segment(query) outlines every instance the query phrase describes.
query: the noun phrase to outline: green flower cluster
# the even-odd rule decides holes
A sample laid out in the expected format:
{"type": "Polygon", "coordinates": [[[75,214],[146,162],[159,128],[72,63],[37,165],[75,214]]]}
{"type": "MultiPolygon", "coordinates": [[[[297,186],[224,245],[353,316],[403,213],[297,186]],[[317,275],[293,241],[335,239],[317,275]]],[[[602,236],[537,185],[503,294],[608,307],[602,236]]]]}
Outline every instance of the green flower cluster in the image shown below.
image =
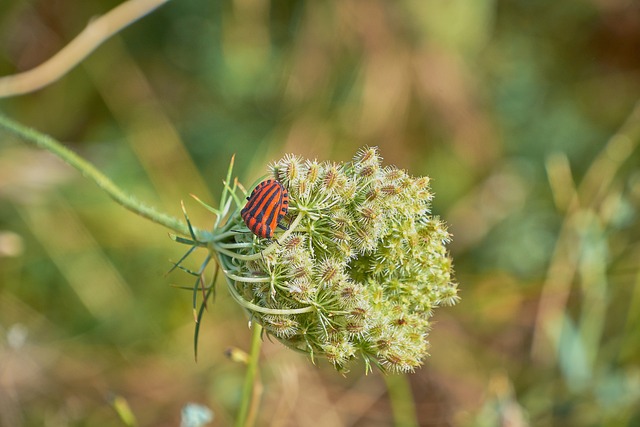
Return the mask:
{"type": "Polygon", "coordinates": [[[272,175],[288,189],[290,198],[289,214],[282,225],[290,221],[290,230],[271,242],[248,233],[231,234],[221,261],[227,277],[231,279],[232,294],[269,333],[291,348],[328,360],[340,371],[346,371],[349,362],[361,357],[370,371],[372,364],[391,372],[412,371],[422,363],[428,348],[427,338],[433,309],[440,305],[452,305],[458,301],[457,286],[452,280],[452,263],[445,246],[450,237],[442,221],[430,215],[431,194],[428,177],[415,178],[394,167],[383,167],[377,148],[362,148],[349,164],[322,163],[288,155],[271,166],[272,175]]]}

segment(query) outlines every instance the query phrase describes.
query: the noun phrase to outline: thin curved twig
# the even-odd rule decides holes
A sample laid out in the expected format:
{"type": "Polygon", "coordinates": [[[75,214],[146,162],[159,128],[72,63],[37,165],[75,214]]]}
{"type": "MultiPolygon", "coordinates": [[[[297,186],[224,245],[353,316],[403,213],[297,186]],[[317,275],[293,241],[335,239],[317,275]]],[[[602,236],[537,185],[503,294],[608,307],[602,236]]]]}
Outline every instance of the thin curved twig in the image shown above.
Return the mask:
{"type": "Polygon", "coordinates": [[[169,1],[170,0],[128,0],[101,16],[90,21],[86,28],[56,54],[40,65],[28,71],[0,78],[0,98],[22,95],[42,88],[56,81],[66,74],[83,60],[99,46],[108,39],[126,27],[169,1]]]}

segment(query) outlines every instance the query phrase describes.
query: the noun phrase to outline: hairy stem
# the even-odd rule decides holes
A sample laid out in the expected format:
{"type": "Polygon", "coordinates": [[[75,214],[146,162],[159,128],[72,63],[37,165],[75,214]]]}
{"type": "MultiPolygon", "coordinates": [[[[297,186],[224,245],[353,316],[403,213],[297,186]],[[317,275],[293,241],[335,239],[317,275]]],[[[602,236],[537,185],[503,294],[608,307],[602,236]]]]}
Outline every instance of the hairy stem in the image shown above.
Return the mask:
{"type": "MultiPolygon", "coordinates": [[[[124,207],[141,216],[166,227],[179,234],[189,235],[189,229],[185,223],[178,219],[144,204],[125,192],[93,165],[51,137],[35,130],[22,125],[5,116],[0,113],[0,128],[5,130],[17,136],[27,142],[52,153],[93,181],[115,201],[124,207]]],[[[194,229],[196,236],[201,239],[209,234],[205,231],[194,229]]]]}

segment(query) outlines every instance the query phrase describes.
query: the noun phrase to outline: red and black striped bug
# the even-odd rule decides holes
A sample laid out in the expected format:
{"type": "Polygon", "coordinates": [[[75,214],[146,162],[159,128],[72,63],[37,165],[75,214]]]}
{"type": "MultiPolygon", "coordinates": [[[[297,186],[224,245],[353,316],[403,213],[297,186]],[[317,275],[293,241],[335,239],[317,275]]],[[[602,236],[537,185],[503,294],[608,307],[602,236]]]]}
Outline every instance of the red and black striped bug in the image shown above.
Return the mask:
{"type": "Polygon", "coordinates": [[[287,189],[279,182],[273,179],[267,179],[258,185],[247,198],[248,202],[241,211],[241,216],[248,228],[256,235],[262,238],[272,239],[276,226],[285,230],[288,229],[279,224],[282,219],[288,212],[289,198],[287,189]]]}

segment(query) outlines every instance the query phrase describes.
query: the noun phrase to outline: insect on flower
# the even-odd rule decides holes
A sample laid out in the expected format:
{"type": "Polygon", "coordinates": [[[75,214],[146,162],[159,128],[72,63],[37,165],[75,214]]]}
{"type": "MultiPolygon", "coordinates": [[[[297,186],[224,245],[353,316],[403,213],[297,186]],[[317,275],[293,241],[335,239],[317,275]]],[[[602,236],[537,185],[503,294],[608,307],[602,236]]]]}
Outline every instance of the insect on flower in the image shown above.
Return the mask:
{"type": "Polygon", "coordinates": [[[289,198],[287,189],[279,182],[273,179],[269,179],[262,182],[255,188],[247,199],[248,201],[246,205],[241,211],[241,217],[249,229],[256,235],[262,238],[272,239],[276,226],[285,230],[288,229],[279,224],[282,219],[288,212],[289,198]]]}

